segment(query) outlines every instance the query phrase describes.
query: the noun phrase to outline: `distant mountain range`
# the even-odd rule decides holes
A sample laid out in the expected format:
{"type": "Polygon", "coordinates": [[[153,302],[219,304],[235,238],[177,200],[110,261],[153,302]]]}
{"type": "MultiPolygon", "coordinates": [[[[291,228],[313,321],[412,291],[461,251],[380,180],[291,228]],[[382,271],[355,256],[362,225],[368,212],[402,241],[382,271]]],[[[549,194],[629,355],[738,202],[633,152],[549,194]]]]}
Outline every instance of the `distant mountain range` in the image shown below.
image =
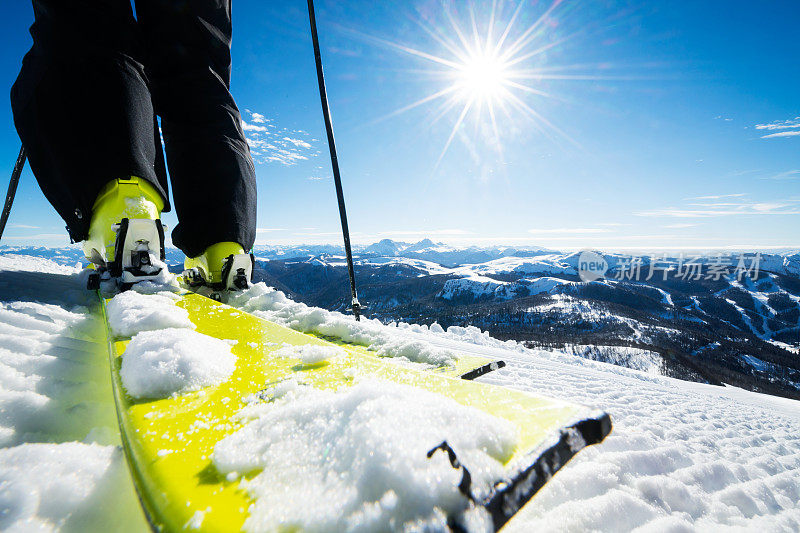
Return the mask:
{"type": "MultiPolygon", "coordinates": [[[[425,239],[415,243],[409,243],[385,239],[367,246],[359,245],[353,246],[353,253],[363,258],[400,257],[434,262],[447,267],[453,267],[467,264],[482,263],[504,257],[534,257],[551,251],[538,247],[506,247],[502,246],[486,247],[455,247],[425,239]]],[[[290,245],[288,246],[256,246],[254,251],[257,257],[265,259],[277,259],[324,256],[343,256],[344,251],[342,246],[328,245],[290,245]]]]}
{"type": "MultiPolygon", "coordinates": [[[[632,257],[621,254],[592,253],[593,264],[580,253],[562,253],[541,248],[489,247],[453,247],[430,241],[407,243],[388,240],[354,248],[359,295],[368,316],[388,321],[480,327],[498,338],[522,341],[531,347],[562,350],[583,357],[695,381],[730,384],[752,390],[800,399],[800,252],[694,257],[632,257]],[[585,274],[600,262],[604,276],[595,280],[585,274]]],[[[255,281],[262,281],[309,305],[344,311],[350,303],[346,264],[341,246],[257,246],[255,281]]],[[[71,265],[82,260],[80,249],[0,247],[0,251],[48,257],[71,265]]],[[[173,271],[180,271],[183,255],[173,248],[166,254],[173,271]]]]}
{"type": "MultiPolygon", "coordinates": [[[[444,327],[474,325],[499,338],[523,341],[531,347],[560,349],[580,356],[685,379],[726,384],[800,399],[800,253],[690,257],[631,257],[621,254],[598,254],[607,266],[605,278],[586,282],[581,276],[581,254],[506,247],[478,248],[455,248],[427,241],[411,244],[386,240],[354,251],[360,299],[368,305],[367,315],[386,321],[398,320],[415,323],[438,323],[444,327]]],[[[341,251],[283,250],[281,254],[257,250],[257,278],[310,305],[345,311],[349,301],[346,266],[341,251]]]]}

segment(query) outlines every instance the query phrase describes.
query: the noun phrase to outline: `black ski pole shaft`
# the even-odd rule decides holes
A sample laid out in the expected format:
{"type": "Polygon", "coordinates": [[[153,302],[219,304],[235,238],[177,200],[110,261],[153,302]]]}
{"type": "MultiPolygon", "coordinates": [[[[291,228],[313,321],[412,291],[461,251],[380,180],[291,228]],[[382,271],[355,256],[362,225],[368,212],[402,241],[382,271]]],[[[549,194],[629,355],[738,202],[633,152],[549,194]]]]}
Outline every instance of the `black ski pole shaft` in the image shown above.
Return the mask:
{"type": "Polygon", "coordinates": [[[314,53],[319,90],[329,149],[342,229],[349,276],[352,301],[351,304],[356,320],[360,320],[361,305],[358,301],[348,225],[344,198],[332,126],[331,116],[328,103],[325,84],[316,24],[313,0],[307,0],[314,53]]]}
{"type": "Polygon", "coordinates": [[[7,223],[13,204],[20,176],[26,161],[26,155],[24,146],[21,146],[18,157],[15,164],[10,181],[2,213],[0,217],[0,239],[1,239],[7,223]]]}

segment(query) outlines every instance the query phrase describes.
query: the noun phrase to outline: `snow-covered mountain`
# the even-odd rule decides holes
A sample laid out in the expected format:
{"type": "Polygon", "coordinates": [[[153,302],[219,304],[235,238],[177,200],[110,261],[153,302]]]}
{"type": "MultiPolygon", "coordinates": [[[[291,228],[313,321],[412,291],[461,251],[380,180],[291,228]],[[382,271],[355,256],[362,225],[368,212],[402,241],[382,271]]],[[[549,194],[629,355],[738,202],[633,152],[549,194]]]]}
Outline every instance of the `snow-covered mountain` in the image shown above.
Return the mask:
{"type": "Polygon", "coordinates": [[[366,247],[357,247],[354,252],[366,258],[375,256],[380,257],[400,257],[410,259],[416,259],[433,262],[446,267],[454,267],[467,264],[481,263],[505,257],[533,257],[547,252],[545,248],[535,247],[520,248],[503,246],[481,247],[476,246],[464,247],[455,247],[425,239],[415,243],[399,242],[385,239],[379,242],[366,247]]]}
{"type": "MultiPolygon", "coordinates": [[[[644,365],[662,374],[709,383],[731,383],[750,389],[800,398],[800,256],[797,252],[691,257],[643,257],[636,260],[621,254],[601,254],[607,270],[604,278],[586,282],[581,277],[581,254],[499,248],[458,250],[423,241],[414,246],[384,241],[355,255],[360,299],[369,305],[368,314],[382,319],[464,326],[475,325],[500,338],[527,342],[531,347],[553,347],[569,350],[576,344],[603,348],[575,353],[640,368],[644,365]],[[489,260],[455,265],[435,260],[445,252],[449,258],[487,256],[489,260]],[[645,354],[639,362],[631,353],[645,354]]],[[[343,255],[323,255],[257,262],[257,277],[307,303],[331,309],[344,310],[350,301],[343,255]]]]}
{"type": "MultiPolygon", "coordinates": [[[[397,257],[434,262],[445,267],[454,267],[466,264],[481,263],[504,257],[518,256],[523,257],[530,257],[549,252],[542,247],[522,247],[496,246],[485,247],[473,246],[464,247],[452,246],[426,239],[413,243],[385,239],[370,245],[356,245],[352,247],[354,254],[364,258],[378,258],[397,257]]],[[[291,245],[279,246],[261,245],[255,247],[254,252],[259,259],[284,259],[307,258],[325,255],[340,257],[344,255],[343,247],[334,245],[291,245]]]]}
{"type": "MultiPolygon", "coordinates": [[[[568,351],[532,349],[520,343],[498,339],[475,327],[408,325],[384,326],[393,335],[405,335],[420,349],[473,353],[505,360],[508,366],[479,380],[599,407],[610,413],[616,427],[603,444],[585,450],[559,472],[504,530],[510,532],[584,530],[712,531],[722,528],[771,531],[797,531],[800,527],[800,402],[739,389],[689,382],[577,357],[570,353],[603,351],[598,347],[573,345],[568,351]]],[[[146,527],[120,449],[106,359],[81,349],[80,339],[97,326],[87,307],[91,304],[78,269],[48,259],[0,252],[0,517],[0,529],[18,531],[144,531],[146,527]]],[[[248,311],[303,324],[303,317],[329,313],[293,304],[274,291],[239,303],[248,311]]],[[[643,354],[631,351],[630,356],[641,361],[643,354]]],[[[348,318],[336,315],[346,328],[348,318]]]]}
{"type": "Polygon", "coordinates": [[[390,239],[385,239],[365,247],[363,251],[366,254],[372,254],[380,256],[397,256],[402,251],[408,247],[408,243],[394,241],[390,239]]]}

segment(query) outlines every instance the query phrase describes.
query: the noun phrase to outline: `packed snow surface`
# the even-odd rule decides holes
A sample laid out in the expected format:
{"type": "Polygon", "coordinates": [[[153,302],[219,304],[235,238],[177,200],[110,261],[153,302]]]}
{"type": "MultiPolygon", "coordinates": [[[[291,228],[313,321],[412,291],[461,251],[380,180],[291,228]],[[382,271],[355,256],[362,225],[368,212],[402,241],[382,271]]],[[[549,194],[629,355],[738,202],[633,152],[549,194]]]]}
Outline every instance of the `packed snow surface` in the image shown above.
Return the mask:
{"type": "Polygon", "coordinates": [[[131,337],[138,332],[168,328],[187,328],[194,329],[195,325],[189,320],[187,311],[174,305],[179,296],[166,291],[148,295],[133,291],[126,291],[115,295],[107,305],[108,321],[115,336],[120,337],[131,337]]]}
{"type": "MultiPolygon", "coordinates": [[[[714,531],[722,529],[757,531],[800,531],[800,402],[740,390],[681,381],[556,352],[529,350],[513,342],[501,342],[475,328],[404,325],[381,326],[373,321],[355,322],[350,318],[290,302],[280,292],[257,286],[239,301],[240,307],[298,329],[320,329],[384,346],[420,346],[427,355],[466,353],[504,359],[508,365],[478,380],[593,406],[610,412],[615,428],[603,444],[585,449],[569,462],[503,530],[511,533],[534,531],[714,531]]],[[[94,516],[93,526],[77,530],[140,531],[146,528],[130,484],[118,481],[124,465],[112,444],[118,442],[106,360],[87,351],[75,339],[91,339],[90,304],[75,268],[44,259],[0,253],[0,512],[0,529],[76,530],[76,522],[90,510],[110,512],[94,516]],[[88,472],[76,478],[70,472],[88,472]]],[[[320,401],[309,395],[309,412],[279,413],[276,402],[253,406],[251,433],[270,430],[258,422],[270,416],[284,424],[299,424],[299,420],[319,420],[319,412],[345,403],[337,396],[320,401]]],[[[231,449],[227,469],[262,468],[271,459],[262,456],[263,442],[244,452],[231,449]]],[[[358,505],[354,495],[334,492],[292,503],[290,510],[324,508],[308,520],[325,521],[328,497],[358,505]]],[[[369,522],[370,517],[384,518],[393,500],[376,498],[364,514],[365,529],[380,529],[381,522],[369,522]]],[[[274,397],[306,396],[303,386],[296,382],[275,387],[274,397]]],[[[253,494],[273,490],[257,481],[268,469],[251,479],[253,494]]],[[[297,427],[302,439],[325,438],[325,433],[297,427]]],[[[292,457],[315,466],[322,450],[315,449],[311,458],[292,457]]],[[[413,411],[396,404],[400,417],[413,416],[413,411]]],[[[345,456],[356,452],[344,447],[336,449],[345,456]]],[[[324,480],[335,488],[336,479],[324,480]]]]}
{"type": "Polygon", "coordinates": [[[112,392],[104,327],[88,310],[97,301],[87,290],[79,268],[61,265],[45,259],[0,253],[0,531],[143,531],[148,528],[134,491],[120,443],[112,392]]]}
{"type": "Polygon", "coordinates": [[[242,487],[256,499],[244,527],[249,531],[271,531],[279,524],[286,528],[296,526],[305,531],[385,531],[459,512],[464,509],[465,499],[457,489],[462,471],[453,469],[445,453],[437,453],[427,460],[426,453],[446,440],[457,452],[459,459],[469,468],[475,489],[487,489],[491,481],[500,478],[504,470],[502,463],[510,458],[516,443],[516,433],[509,423],[441,396],[411,387],[378,380],[366,380],[340,392],[324,391],[302,386],[291,389],[279,399],[246,407],[239,415],[249,423],[216,445],[211,459],[221,473],[262,471],[250,480],[241,480],[242,487]]]}
{"type": "MultiPolygon", "coordinates": [[[[127,477],[126,465],[121,447],[75,442],[68,442],[60,444],[32,443],[0,449],[0,529],[6,531],[51,531],[59,528],[77,531],[90,531],[104,522],[97,523],[98,504],[105,499],[101,490],[115,490],[114,484],[127,477]]],[[[120,509],[119,514],[124,515],[130,514],[130,509],[120,509]]],[[[113,501],[106,501],[105,506],[113,506],[113,501]]]]}
{"type": "Polygon", "coordinates": [[[602,361],[652,374],[661,374],[662,362],[662,358],[659,353],[648,350],[638,348],[618,346],[584,345],[567,345],[564,350],[580,357],[597,361],[602,361]]]}
{"type": "Polygon", "coordinates": [[[204,387],[218,384],[224,381],[234,372],[236,359],[229,344],[221,340],[201,334],[189,329],[171,328],[153,331],[144,331],[135,335],[128,344],[122,358],[120,374],[125,389],[133,398],[162,398],[174,394],[198,390],[204,387]]]}

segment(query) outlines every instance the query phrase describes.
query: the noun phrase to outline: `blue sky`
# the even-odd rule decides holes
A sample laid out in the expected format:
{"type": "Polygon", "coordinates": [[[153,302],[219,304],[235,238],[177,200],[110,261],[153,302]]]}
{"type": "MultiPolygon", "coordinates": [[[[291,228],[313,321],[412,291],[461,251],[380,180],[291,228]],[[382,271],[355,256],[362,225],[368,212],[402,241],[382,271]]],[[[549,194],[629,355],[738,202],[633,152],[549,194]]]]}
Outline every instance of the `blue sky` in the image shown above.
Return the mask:
{"type": "MultiPolygon", "coordinates": [[[[800,43],[795,35],[800,6],[796,1],[596,2],[505,1],[483,2],[414,0],[395,2],[317,0],[318,23],[353,242],[368,243],[382,238],[415,241],[424,237],[455,244],[539,245],[559,249],[597,248],[612,249],[747,248],[800,247],[800,43]],[[496,44],[508,27],[498,54],[475,52],[474,26],[479,42],[496,44]],[[402,111],[414,103],[441,92],[447,94],[402,111]]],[[[242,112],[255,155],[259,189],[258,244],[342,242],[318,96],[305,2],[300,0],[236,1],[233,7],[234,26],[232,91],[242,112]]],[[[3,244],[66,244],[64,226],[40,193],[32,175],[26,169],[3,244]]],[[[30,40],[31,7],[24,2],[7,2],[0,8],[3,45],[0,49],[0,86],[10,89],[30,40]]],[[[7,97],[0,107],[0,155],[3,191],[19,147],[7,97]]],[[[87,115],[102,136],[102,117],[87,115]]],[[[164,219],[174,228],[174,214],[164,219]]]]}

